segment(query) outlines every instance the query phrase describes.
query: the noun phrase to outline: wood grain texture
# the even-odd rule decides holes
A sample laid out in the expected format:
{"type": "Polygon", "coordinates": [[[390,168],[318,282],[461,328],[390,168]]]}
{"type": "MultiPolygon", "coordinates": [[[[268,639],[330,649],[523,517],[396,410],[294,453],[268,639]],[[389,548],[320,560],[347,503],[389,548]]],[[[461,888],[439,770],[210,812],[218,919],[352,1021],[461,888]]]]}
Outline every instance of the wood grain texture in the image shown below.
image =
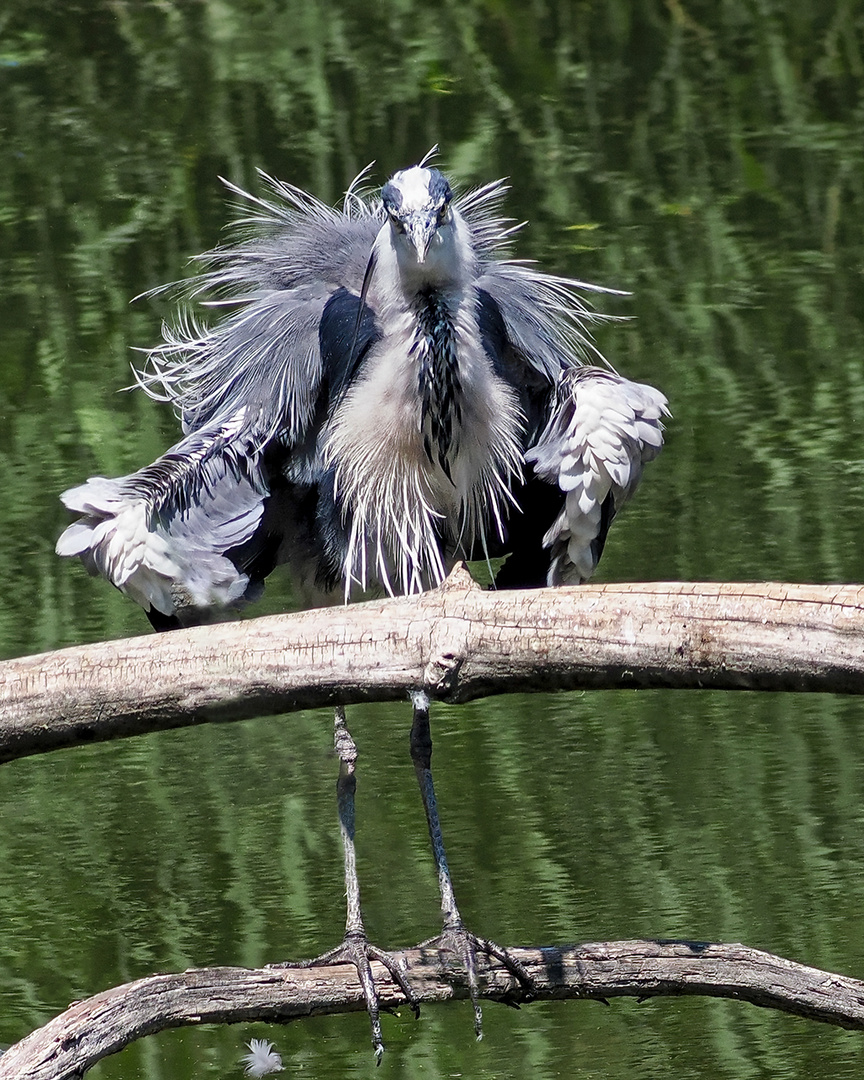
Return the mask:
{"type": "Polygon", "coordinates": [[[442,587],[416,597],[380,600],[79,647],[0,663],[0,762],[73,745],[194,724],[293,711],[330,704],[403,699],[410,688],[425,688],[433,698],[457,702],[510,691],[656,687],[805,691],[864,693],[864,587],[857,585],[694,583],[617,584],[523,591],[482,591],[459,567],[442,587]]]}
{"type": "MultiPolygon", "coordinates": [[[[308,1016],[363,1010],[365,1004],[354,968],[345,964],[323,967],[193,969],[179,974],[156,975],[117,987],[77,1003],[16,1044],[0,1058],[0,1080],[75,1080],[94,1064],[140,1037],[175,1026],[256,1021],[286,1022],[308,1016]]],[[[512,948],[510,953],[526,967],[536,986],[536,1000],[638,998],[695,995],[729,998],[852,1029],[864,1030],[864,985],[862,981],[808,967],[743,945],[676,941],[637,940],[539,948],[512,948]]],[[[396,954],[419,1000],[426,1003],[468,996],[467,987],[449,964],[449,955],[420,946],[396,954]]],[[[519,989],[501,963],[478,954],[482,998],[489,1000],[519,1002],[519,989]]],[[[381,964],[372,963],[383,1007],[404,1006],[406,1001],[381,964]]],[[[471,1037],[471,1019],[466,1011],[466,1039],[471,1037]]]]}

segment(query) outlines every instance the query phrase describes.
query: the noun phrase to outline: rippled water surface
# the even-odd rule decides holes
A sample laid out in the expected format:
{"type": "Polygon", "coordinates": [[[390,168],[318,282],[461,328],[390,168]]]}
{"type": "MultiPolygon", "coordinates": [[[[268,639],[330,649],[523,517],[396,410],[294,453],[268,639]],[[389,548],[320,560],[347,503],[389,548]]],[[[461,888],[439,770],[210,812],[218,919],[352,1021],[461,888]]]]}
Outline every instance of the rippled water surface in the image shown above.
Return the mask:
{"type": "MultiPolygon", "coordinates": [[[[121,475],[152,459],[175,439],[175,420],[140,393],[125,394],[132,348],[156,342],[166,302],[130,298],[185,273],[187,256],[215,244],[230,213],[218,175],[257,191],[256,167],[333,199],[372,158],[376,183],[440,142],[442,164],[464,185],[509,175],[513,217],[531,219],[516,248],[548,269],[631,291],[632,297],[600,297],[602,310],[635,318],[601,327],[598,343],[624,374],[660,385],[673,405],[666,450],[612,534],[597,579],[859,581],[864,577],[862,266],[864,262],[864,12],[858,2],[597,3],[345,2],[10,2],[0,18],[0,630],[5,657],[148,631],[145,617],[128,600],[52,553],[66,518],[57,493],[91,474],[121,475]]],[[[738,941],[849,975],[864,975],[864,732],[859,702],[836,697],[675,692],[595,692],[495,699],[433,712],[439,796],[457,894],[472,928],[507,944],[546,944],[652,936],[738,941]]],[[[0,771],[0,1044],[11,1043],[79,997],[155,971],[309,956],[337,942],[345,919],[327,712],[177,731],[17,761],[0,771]]],[[[486,1006],[486,1039],[476,1044],[465,1002],[383,1019],[388,1052],[376,1073],[362,1014],[274,1027],[251,1025],[170,1032],[138,1042],[93,1070],[94,1077],[161,1080],[241,1075],[242,1043],[254,1036],[275,1040],[289,1074],[490,1078],[854,1078],[863,1068],[862,1036],[725,1001],[671,1000],[534,1004],[520,1011],[486,1006]]],[[[439,900],[408,748],[408,705],[355,708],[351,727],[360,748],[358,847],[367,926],[382,945],[411,945],[436,930],[439,900]]],[[[291,606],[290,582],[273,580],[260,611],[291,606]]]]}

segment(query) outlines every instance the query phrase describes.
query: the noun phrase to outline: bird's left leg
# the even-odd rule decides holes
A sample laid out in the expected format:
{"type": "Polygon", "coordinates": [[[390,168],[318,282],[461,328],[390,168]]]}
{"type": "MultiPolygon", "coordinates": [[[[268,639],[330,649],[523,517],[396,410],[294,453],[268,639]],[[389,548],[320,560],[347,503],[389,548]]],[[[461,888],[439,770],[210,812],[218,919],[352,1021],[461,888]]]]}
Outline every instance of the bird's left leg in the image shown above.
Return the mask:
{"type": "Polygon", "coordinates": [[[504,949],[492,941],[477,937],[465,928],[456,901],[446,856],[434,788],[431,766],[432,743],[429,716],[429,699],[424,691],[415,691],[412,695],[414,713],[410,739],[411,753],[423,800],[438,877],[444,929],[440,935],[424,943],[424,947],[432,946],[456,954],[465,964],[469,991],[474,1011],[474,1025],[477,1038],[482,1038],[482,1011],[480,1006],[476,955],[479,950],[499,960],[522,986],[522,1000],[529,1000],[534,991],[534,985],[526,969],[504,949]]]}
{"type": "Polygon", "coordinates": [[[419,1013],[419,1003],[392,955],[369,942],[362,919],[359,884],[356,867],[355,836],[355,803],[357,750],[346,724],[344,707],[338,705],[335,710],[334,745],[340,763],[337,784],[337,801],[344,858],[344,874],[347,903],[346,929],[343,943],[310,961],[297,964],[271,965],[282,967],[308,967],[344,963],[350,963],[356,968],[371,1022],[373,1047],[379,1064],[384,1050],[381,1028],[379,1000],[372,973],[370,961],[375,960],[382,964],[399,987],[416,1017],[419,1013]]]}

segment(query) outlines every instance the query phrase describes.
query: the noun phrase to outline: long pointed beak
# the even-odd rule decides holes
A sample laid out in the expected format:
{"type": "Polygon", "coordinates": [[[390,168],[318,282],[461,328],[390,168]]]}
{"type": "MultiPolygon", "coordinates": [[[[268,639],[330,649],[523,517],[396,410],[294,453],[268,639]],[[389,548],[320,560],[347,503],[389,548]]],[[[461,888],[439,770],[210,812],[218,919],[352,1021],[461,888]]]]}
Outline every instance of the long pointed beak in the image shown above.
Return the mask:
{"type": "Polygon", "coordinates": [[[427,216],[419,214],[410,218],[406,223],[406,232],[415,250],[419,264],[424,263],[432,239],[435,234],[437,226],[435,221],[427,216]]]}

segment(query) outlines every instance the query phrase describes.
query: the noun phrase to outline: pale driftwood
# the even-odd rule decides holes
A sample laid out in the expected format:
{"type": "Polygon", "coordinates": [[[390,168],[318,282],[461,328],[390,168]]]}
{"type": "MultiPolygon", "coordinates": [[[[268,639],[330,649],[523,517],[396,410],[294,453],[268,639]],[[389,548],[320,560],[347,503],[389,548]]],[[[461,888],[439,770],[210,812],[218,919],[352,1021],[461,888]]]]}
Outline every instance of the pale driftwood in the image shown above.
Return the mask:
{"type": "Polygon", "coordinates": [[[388,599],[67,649],[0,663],[0,762],[62,747],[205,722],[292,711],[333,703],[404,698],[407,688],[425,687],[433,697],[456,702],[496,693],[542,689],[657,687],[864,692],[864,587],[856,585],[685,583],[619,584],[525,591],[486,592],[473,585],[464,570],[457,570],[443,587],[417,597],[388,599]]]}
{"type": "MultiPolygon", "coordinates": [[[[308,1016],[361,1010],[365,1006],[355,971],[349,964],[326,967],[251,970],[239,968],[194,969],[180,974],[157,975],[120,986],[77,1003],[9,1049],[0,1060],[0,1080],[74,1080],[102,1058],[116,1052],[137,1038],[171,1027],[209,1023],[260,1021],[283,1022],[308,1016]]],[[[544,948],[518,948],[510,950],[536,982],[536,1000],[702,995],[735,999],[851,1029],[864,1029],[864,982],[814,969],[743,945],[641,940],[544,948]]],[[[447,956],[421,946],[396,954],[422,1003],[468,997],[464,982],[446,964],[447,956]]],[[[517,986],[501,964],[480,956],[481,996],[492,1000],[519,1001],[517,986]]],[[[381,964],[372,963],[384,1007],[404,1006],[405,1000],[381,964]]],[[[466,1040],[471,1026],[466,1017],[466,1040]]]]}

